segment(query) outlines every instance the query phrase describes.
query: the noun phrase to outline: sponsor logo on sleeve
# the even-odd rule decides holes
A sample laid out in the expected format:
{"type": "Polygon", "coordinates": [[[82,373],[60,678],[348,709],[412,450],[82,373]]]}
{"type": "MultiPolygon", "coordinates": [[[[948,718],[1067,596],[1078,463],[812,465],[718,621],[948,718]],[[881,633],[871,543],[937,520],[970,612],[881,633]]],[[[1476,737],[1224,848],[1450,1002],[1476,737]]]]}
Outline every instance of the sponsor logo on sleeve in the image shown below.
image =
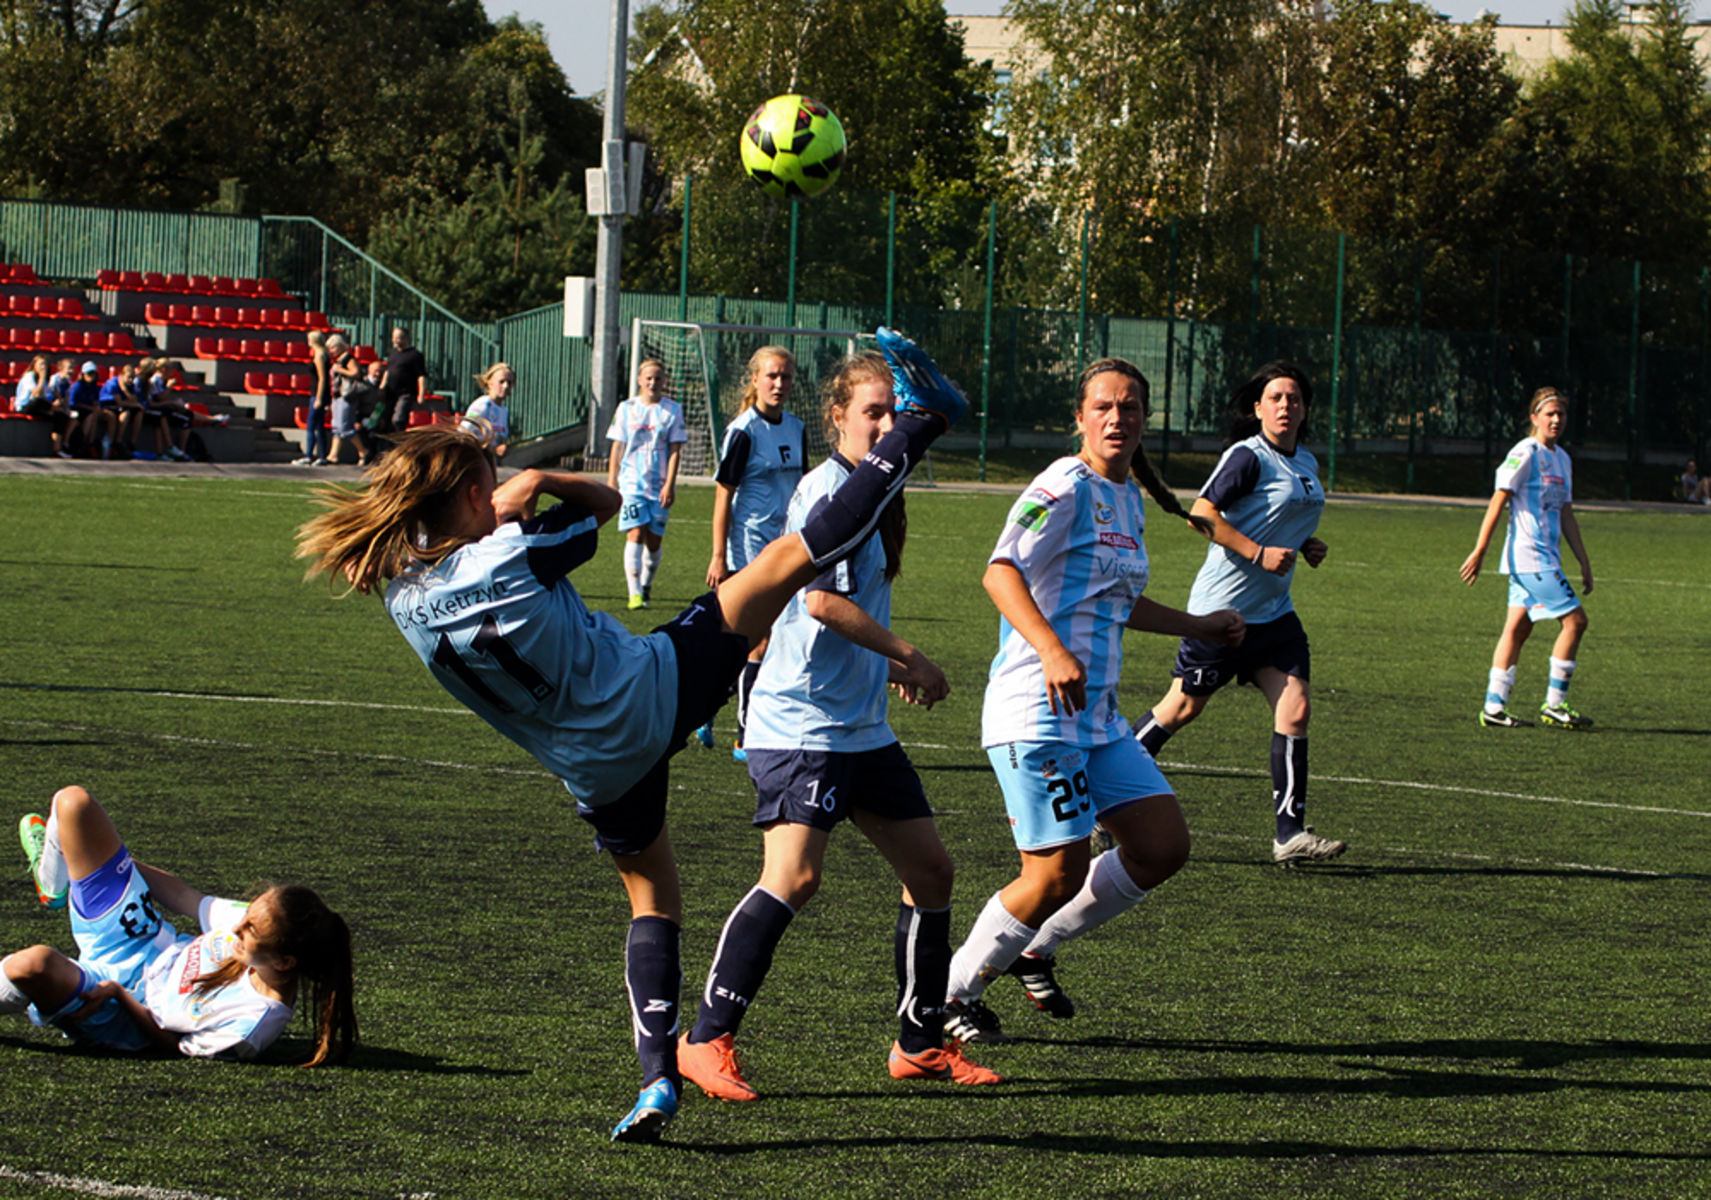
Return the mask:
{"type": "Polygon", "coordinates": [[[1050,509],[1046,506],[1025,498],[1017,504],[1013,512],[1012,519],[1014,523],[1026,529],[1037,531],[1045,526],[1050,516],[1050,509]]]}

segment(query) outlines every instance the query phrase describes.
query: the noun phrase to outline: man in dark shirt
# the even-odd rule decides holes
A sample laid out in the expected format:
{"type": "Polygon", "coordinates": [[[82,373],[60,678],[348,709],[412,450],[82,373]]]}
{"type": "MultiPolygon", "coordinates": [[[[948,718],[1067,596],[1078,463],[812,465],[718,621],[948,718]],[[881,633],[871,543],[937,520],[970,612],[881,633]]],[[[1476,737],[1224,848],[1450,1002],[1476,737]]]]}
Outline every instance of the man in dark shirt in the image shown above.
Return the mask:
{"type": "Polygon", "coordinates": [[[408,427],[408,418],[412,407],[425,402],[427,391],[425,358],[419,350],[410,345],[408,330],[398,325],[391,332],[392,351],[386,360],[386,369],[381,381],[384,409],[390,416],[393,430],[402,431],[408,427]]]}

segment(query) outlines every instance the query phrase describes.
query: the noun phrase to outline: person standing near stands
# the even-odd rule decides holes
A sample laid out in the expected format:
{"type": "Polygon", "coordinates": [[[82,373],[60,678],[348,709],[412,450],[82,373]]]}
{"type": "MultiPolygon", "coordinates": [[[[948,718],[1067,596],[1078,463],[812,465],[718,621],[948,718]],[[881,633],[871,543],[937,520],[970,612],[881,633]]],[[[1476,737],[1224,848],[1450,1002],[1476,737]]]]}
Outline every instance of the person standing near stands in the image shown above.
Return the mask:
{"type": "Polygon", "coordinates": [[[427,392],[426,362],[422,352],[411,345],[408,330],[401,325],[391,331],[392,352],[387,357],[385,372],[381,379],[382,401],[391,423],[391,429],[401,432],[408,428],[409,414],[413,408],[425,403],[427,392]]]}

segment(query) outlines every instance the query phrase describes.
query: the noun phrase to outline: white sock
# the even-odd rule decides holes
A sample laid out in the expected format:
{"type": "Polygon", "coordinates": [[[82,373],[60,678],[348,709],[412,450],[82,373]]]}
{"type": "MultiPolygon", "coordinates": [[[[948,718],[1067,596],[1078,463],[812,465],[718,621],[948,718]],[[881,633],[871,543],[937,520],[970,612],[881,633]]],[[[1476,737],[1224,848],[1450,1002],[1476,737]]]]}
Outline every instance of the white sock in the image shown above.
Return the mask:
{"type": "Polygon", "coordinates": [[[1136,886],[1121,862],[1120,853],[1114,849],[1102,854],[1093,862],[1080,891],[1042,925],[1037,935],[1027,947],[1025,953],[1038,957],[1052,957],[1060,944],[1086,933],[1135,906],[1150,893],[1136,886]]]}
{"type": "Polygon", "coordinates": [[[50,809],[47,819],[43,850],[39,859],[36,872],[41,889],[50,894],[58,894],[67,890],[69,881],[68,871],[61,847],[57,812],[50,809]]]}
{"type": "Polygon", "coordinates": [[[7,959],[0,959],[0,1014],[22,1013],[28,1007],[30,1002],[5,973],[4,966],[7,959]]]}
{"type": "Polygon", "coordinates": [[[641,586],[644,591],[650,588],[658,568],[661,556],[661,550],[644,549],[640,576],[641,586]]]}
{"type": "Polygon", "coordinates": [[[640,596],[642,588],[641,577],[643,567],[643,545],[638,542],[626,542],[623,553],[623,561],[630,596],[640,596]]]}
{"type": "Polygon", "coordinates": [[[1566,704],[1567,692],[1578,663],[1574,660],[1565,660],[1552,656],[1550,660],[1550,677],[1547,695],[1547,704],[1552,707],[1558,707],[1566,704]]]}
{"type": "Polygon", "coordinates": [[[1038,931],[1023,924],[1009,913],[996,892],[981,911],[963,944],[952,957],[947,988],[947,999],[964,1000],[978,998],[992,981],[1002,975],[1034,938],[1038,931]]]}
{"type": "Polygon", "coordinates": [[[1488,691],[1485,700],[1485,711],[1494,715],[1504,710],[1508,698],[1514,685],[1516,676],[1516,667],[1512,666],[1506,669],[1490,668],[1488,680],[1488,691]]]}

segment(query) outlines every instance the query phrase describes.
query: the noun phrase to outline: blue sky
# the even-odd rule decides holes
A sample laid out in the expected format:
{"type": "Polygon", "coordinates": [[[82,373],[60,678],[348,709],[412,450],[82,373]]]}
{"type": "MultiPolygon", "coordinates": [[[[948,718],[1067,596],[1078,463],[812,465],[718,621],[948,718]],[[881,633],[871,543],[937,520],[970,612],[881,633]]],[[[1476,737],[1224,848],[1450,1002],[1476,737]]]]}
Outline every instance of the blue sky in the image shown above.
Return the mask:
{"type": "MultiPolygon", "coordinates": [[[[514,12],[525,20],[540,23],[546,31],[550,47],[577,95],[586,95],[604,90],[611,6],[608,0],[483,0],[490,17],[498,18],[514,12]]],[[[1487,9],[1498,12],[1506,23],[1524,24],[1562,23],[1570,0],[1441,0],[1437,7],[1456,21],[1468,21],[1487,9]]],[[[1002,11],[1003,0],[948,0],[947,10],[953,14],[995,15],[1002,11]]],[[[630,0],[631,13],[641,6],[642,0],[630,0]]]]}

